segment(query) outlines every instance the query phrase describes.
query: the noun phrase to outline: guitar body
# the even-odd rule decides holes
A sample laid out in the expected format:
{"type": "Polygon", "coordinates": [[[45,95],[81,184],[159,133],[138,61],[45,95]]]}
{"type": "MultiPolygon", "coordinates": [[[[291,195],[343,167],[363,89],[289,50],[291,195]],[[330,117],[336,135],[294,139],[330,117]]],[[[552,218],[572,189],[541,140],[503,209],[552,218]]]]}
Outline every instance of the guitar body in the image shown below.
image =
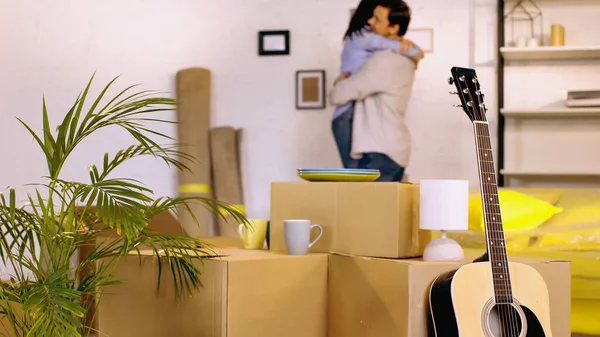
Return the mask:
{"type": "Polygon", "coordinates": [[[462,267],[454,271],[440,275],[431,285],[429,293],[429,316],[428,325],[429,337],[551,337],[549,298],[547,287],[541,275],[531,266],[519,263],[509,262],[509,266],[514,304],[503,304],[495,305],[493,283],[490,262],[476,262],[462,267]],[[498,315],[510,318],[503,325],[509,330],[502,332],[498,319],[498,315]]]}

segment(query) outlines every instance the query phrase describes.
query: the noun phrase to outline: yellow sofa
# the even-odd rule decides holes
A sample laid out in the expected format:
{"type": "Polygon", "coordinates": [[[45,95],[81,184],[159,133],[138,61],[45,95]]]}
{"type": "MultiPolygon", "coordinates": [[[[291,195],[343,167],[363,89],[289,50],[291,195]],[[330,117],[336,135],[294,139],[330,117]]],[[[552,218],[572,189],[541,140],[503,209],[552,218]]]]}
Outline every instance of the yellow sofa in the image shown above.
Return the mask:
{"type": "MultiPolygon", "coordinates": [[[[516,191],[548,203],[563,210],[553,215],[534,228],[506,231],[505,235],[507,243],[508,254],[512,256],[531,257],[542,257],[572,261],[572,311],[571,324],[573,332],[600,335],[600,323],[597,319],[600,315],[600,188],[578,189],[561,188],[557,189],[547,188],[500,188],[500,194],[504,190],[516,191]]],[[[479,251],[485,246],[483,233],[479,231],[454,232],[448,236],[456,240],[464,247],[466,252],[479,251]]],[[[479,190],[471,190],[471,196],[479,195],[479,190]]],[[[502,213],[506,213],[503,199],[501,201],[502,213]]]]}

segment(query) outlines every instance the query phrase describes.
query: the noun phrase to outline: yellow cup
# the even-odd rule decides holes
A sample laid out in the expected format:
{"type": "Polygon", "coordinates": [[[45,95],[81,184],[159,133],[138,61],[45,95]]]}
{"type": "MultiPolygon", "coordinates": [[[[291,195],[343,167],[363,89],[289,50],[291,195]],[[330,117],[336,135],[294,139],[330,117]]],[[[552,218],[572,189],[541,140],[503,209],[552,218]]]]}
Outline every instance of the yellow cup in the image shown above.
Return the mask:
{"type": "Polygon", "coordinates": [[[263,249],[266,237],[267,225],[268,221],[264,219],[248,219],[251,224],[251,227],[247,228],[243,224],[239,224],[238,228],[238,232],[243,242],[246,249],[263,249]]]}
{"type": "Polygon", "coordinates": [[[564,26],[563,26],[559,24],[552,24],[551,26],[550,39],[550,45],[553,46],[564,46],[565,44],[565,31],[564,26]]]}

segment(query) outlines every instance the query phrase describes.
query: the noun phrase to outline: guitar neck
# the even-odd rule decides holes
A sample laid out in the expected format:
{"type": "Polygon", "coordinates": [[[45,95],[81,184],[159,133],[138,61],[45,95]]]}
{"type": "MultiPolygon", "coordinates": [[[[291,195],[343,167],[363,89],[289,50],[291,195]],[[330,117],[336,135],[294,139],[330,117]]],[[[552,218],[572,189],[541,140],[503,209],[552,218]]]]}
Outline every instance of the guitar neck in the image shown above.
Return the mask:
{"type": "Polygon", "coordinates": [[[512,291],[509,272],[507,255],[498,194],[498,189],[490,135],[488,123],[481,121],[474,121],[474,129],[477,152],[481,193],[485,227],[486,241],[486,245],[491,266],[496,303],[513,303],[512,291]]]}

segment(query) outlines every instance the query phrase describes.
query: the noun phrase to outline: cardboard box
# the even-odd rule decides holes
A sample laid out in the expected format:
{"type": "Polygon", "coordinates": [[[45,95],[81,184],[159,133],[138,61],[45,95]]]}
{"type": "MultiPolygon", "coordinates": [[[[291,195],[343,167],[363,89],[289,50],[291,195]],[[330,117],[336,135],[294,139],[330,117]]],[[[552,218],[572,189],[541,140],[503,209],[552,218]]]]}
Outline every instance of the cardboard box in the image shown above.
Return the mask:
{"type": "MultiPolygon", "coordinates": [[[[157,214],[149,220],[147,228],[151,236],[152,235],[170,235],[187,236],[187,235],[178,221],[170,211],[164,211],[157,214]]],[[[97,240],[104,240],[104,237],[110,237],[115,238],[119,236],[115,230],[108,230],[102,233],[102,237],[97,237],[96,240],[91,240],[80,246],[78,254],[78,262],[79,264],[83,263],[90,253],[91,254],[96,248],[96,244],[97,240]]],[[[98,324],[96,311],[93,306],[86,315],[86,325],[95,327],[96,329],[98,324]]],[[[91,270],[89,266],[79,269],[79,278],[84,279],[85,277],[91,270]]],[[[106,227],[106,225],[102,223],[98,223],[93,226],[98,229],[102,229],[106,227]]],[[[95,301],[92,297],[84,297],[84,301],[95,301]]],[[[91,212],[95,212],[95,207],[91,207],[87,209],[91,212]]]]}
{"type": "MultiPolygon", "coordinates": [[[[329,320],[328,337],[379,337],[384,336],[407,337],[427,336],[428,291],[431,284],[438,275],[457,268],[467,262],[425,262],[420,259],[399,260],[338,255],[331,255],[330,259],[329,280],[329,320]]],[[[570,337],[570,262],[539,259],[510,258],[511,261],[527,263],[536,269],[545,280],[550,294],[551,317],[553,336],[562,337],[570,337]]],[[[469,256],[467,261],[472,261],[476,256],[469,256]]]]}
{"type": "MultiPolygon", "coordinates": [[[[313,223],[321,225],[324,231],[323,236],[309,251],[314,252],[331,252],[364,256],[395,258],[401,258],[421,256],[424,248],[431,239],[431,232],[419,230],[419,212],[418,208],[419,190],[418,185],[402,183],[374,182],[364,183],[356,182],[346,183],[324,182],[276,182],[271,185],[271,212],[270,245],[272,251],[286,251],[283,223],[284,219],[310,219],[313,223]]],[[[313,240],[319,232],[315,230],[312,234],[313,240]]]]}
{"type": "Polygon", "coordinates": [[[156,292],[157,266],[155,258],[151,256],[143,256],[141,262],[137,255],[132,255],[121,260],[114,273],[115,278],[123,280],[124,284],[106,288],[98,311],[99,328],[102,333],[112,337],[129,337],[133,336],[154,337],[176,336],[181,337],[327,337],[327,282],[328,254],[314,254],[303,256],[294,256],[238,249],[218,249],[219,257],[205,259],[201,278],[204,288],[192,298],[176,300],[172,278],[168,270],[164,270],[160,292],[156,292]]]}

